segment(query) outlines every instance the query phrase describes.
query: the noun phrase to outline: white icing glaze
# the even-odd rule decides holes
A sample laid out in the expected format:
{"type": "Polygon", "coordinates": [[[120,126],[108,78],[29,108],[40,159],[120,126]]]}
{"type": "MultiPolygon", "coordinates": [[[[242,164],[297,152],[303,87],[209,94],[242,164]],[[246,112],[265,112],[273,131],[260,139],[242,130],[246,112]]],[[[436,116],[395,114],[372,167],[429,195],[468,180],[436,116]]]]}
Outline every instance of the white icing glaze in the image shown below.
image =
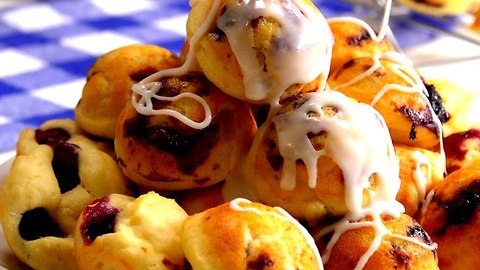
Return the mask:
{"type": "Polygon", "coordinates": [[[422,211],[419,213],[421,213],[419,222],[420,224],[424,224],[424,217],[428,207],[431,202],[432,201],[435,194],[435,190],[433,189],[426,195],[425,200],[420,211],[422,211]]]}
{"type": "Polygon", "coordinates": [[[426,156],[422,152],[417,150],[412,153],[410,157],[415,163],[415,172],[414,170],[413,175],[416,185],[418,194],[418,198],[419,202],[423,203],[425,199],[427,193],[427,189],[432,185],[432,167],[430,162],[426,156]],[[423,172],[425,168],[426,172],[423,172]]]}
{"type": "MultiPolygon", "coordinates": [[[[216,18],[222,0],[213,0],[212,6],[204,22],[190,40],[190,46],[185,63],[180,67],[155,73],[133,86],[132,103],[139,113],[148,115],[159,114],[170,115],[195,128],[205,128],[211,120],[211,113],[205,101],[194,94],[180,95],[174,98],[192,98],[201,103],[205,110],[205,118],[201,123],[194,122],[179,114],[166,110],[153,110],[152,99],[167,100],[173,99],[156,95],[160,87],[158,80],[166,76],[177,76],[187,73],[196,63],[194,52],[195,44],[208,30],[216,19],[217,26],[225,33],[242,71],[245,88],[245,96],[252,101],[265,101],[271,104],[268,120],[260,129],[239,175],[233,176],[223,191],[233,198],[245,194],[255,197],[248,189],[235,193],[227,191],[239,188],[246,177],[251,177],[252,161],[268,124],[273,121],[277,129],[281,154],[284,159],[281,188],[291,191],[296,185],[295,179],[296,161],[300,158],[308,168],[308,185],[315,189],[318,157],[325,154],[333,159],[343,171],[346,203],[349,212],[342,220],[324,229],[321,233],[335,232],[323,256],[326,263],[332,248],[343,232],[359,227],[370,226],[375,230],[375,238],[371,246],[358,262],[356,269],[361,269],[378,247],[382,238],[391,232],[381,222],[381,214],[397,217],[405,210],[395,198],[400,186],[398,163],[388,131],[382,117],[368,105],[353,102],[338,92],[329,90],[308,94],[309,101],[293,111],[273,117],[280,107],[278,101],[282,93],[292,84],[310,82],[319,76],[323,76],[319,83],[319,89],[328,88],[325,84],[329,71],[333,41],[333,36],[324,18],[301,0],[270,0],[256,1],[252,0],[236,1],[216,18]],[[267,72],[258,62],[252,36],[251,20],[260,16],[274,18],[282,27],[278,34],[281,43],[266,56],[276,60],[267,63],[267,72]],[[315,151],[308,138],[309,133],[318,134],[322,129],[329,134],[324,150],[315,151]],[[363,191],[369,188],[372,174],[376,177],[376,188],[370,191],[370,202],[364,206],[363,191]],[[338,111],[333,118],[326,117],[321,108],[325,106],[335,107],[338,111]],[[308,117],[308,112],[314,112],[321,117],[308,117]],[[355,222],[369,216],[371,221],[355,222]]],[[[357,82],[380,67],[380,58],[396,61],[395,72],[404,78],[411,86],[388,85],[381,89],[371,103],[372,106],[390,89],[427,94],[423,84],[406,58],[393,52],[374,56],[375,64],[367,71],[343,86],[357,82]]],[[[386,3],[383,21],[378,36],[368,24],[355,18],[340,18],[328,20],[347,20],[356,22],[364,27],[375,41],[380,42],[388,30],[388,22],[391,0],[386,3]]],[[[297,221],[282,209],[283,216],[279,216],[290,221],[300,228],[313,250],[317,250],[313,238],[297,221]]],[[[233,209],[244,211],[256,211],[238,206],[241,201],[250,202],[244,199],[235,199],[230,204],[233,209]]],[[[319,269],[323,269],[321,257],[317,253],[319,269]]]]}
{"type": "Polygon", "coordinates": [[[221,1],[219,0],[214,0],[212,7],[205,20],[189,41],[189,49],[185,61],[182,66],[175,68],[162,70],[150,75],[138,83],[132,86],[132,91],[131,102],[138,113],[146,115],[169,115],[174,117],[191,127],[197,129],[202,129],[207,127],[210,125],[212,117],[210,108],[203,98],[193,93],[184,93],[174,97],[166,97],[157,95],[157,93],[161,87],[161,83],[157,81],[164,77],[175,76],[180,76],[187,73],[196,65],[196,61],[194,53],[194,48],[197,41],[205,34],[215,18],[216,12],[219,8],[221,1]],[[153,106],[152,98],[165,101],[173,101],[180,98],[192,98],[201,103],[201,104],[205,111],[205,117],[203,121],[199,123],[191,120],[177,112],[165,109],[154,109],[153,106]]]}
{"type": "Polygon", "coordinates": [[[257,1],[253,0],[238,1],[226,6],[226,11],[217,18],[217,26],[225,33],[242,72],[246,98],[253,101],[266,101],[270,103],[276,103],[283,92],[290,86],[296,83],[309,83],[322,74],[324,78],[320,85],[324,85],[329,71],[333,41],[333,37],[327,23],[321,14],[310,7],[301,0],[284,1],[272,0],[257,1]],[[259,62],[253,36],[251,21],[260,17],[274,18],[280,25],[278,35],[275,39],[276,44],[272,44],[269,51],[265,53],[265,65],[259,62]]]}
{"type": "Polygon", "coordinates": [[[244,207],[240,206],[240,203],[244,203],[248,204],[252,202],[243,198],[239,198],[232,200],[229,204],[231,209],[238,211],[245,211],[253,213],[260,215],[271,215],[275,217],[288,222],[295,226],[303,235],[307,243],[311,249],[315,256],[316,261],[318,265],[318,270],[323,270],[323,265],[322,260],[317,247],[313,238],[311,234],[307,231],[305,227],[303,226],[285,210],[279,207],[274,207],[275,210],[278,211],[278,214],[274,212],[261,211],[256,208],[252,207],[244,207]]]}
{"type": "Polygon", "coordinates": [[[318,158],[323,155],[330,157],[342,169],[344,180],[346,204],[350,212],[357,212],[362,209],[364,189],[370,187],[370,176],[376,175],[377,190],[371,193],[372,200],[390,200],[394,199],[400,187],[398,159],[395,154],[388,130],[380,114],[370,106],[353,101],[340,92],[327,90],[307,94],[308,101],[298,108],[292,111],[274,116],[273,120],[278,136],[279,149],[284,161],[281,183],[281,187],[286,190],[292,190],[296,184],[296,160],[303,160],[309,174],[308,185],[314,189],[316,185],[318,158]],[[322,131],[327,133],[324,149],[315,150],[309,139],[308,134],[317,134],[322,131]],[[338,112],[333,116],[327,116],[322,109],[331,106],[338,112]],[[315,116],[309,117],[312,112],[315,116]]]}

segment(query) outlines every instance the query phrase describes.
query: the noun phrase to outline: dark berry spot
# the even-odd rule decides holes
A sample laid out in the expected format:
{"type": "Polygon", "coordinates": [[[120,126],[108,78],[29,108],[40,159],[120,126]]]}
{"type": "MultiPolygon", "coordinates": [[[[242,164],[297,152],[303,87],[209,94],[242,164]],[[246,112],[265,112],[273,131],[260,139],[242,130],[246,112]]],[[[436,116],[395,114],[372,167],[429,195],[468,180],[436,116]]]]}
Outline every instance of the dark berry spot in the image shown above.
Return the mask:
{"type": "MultiPolygon", "coordinates": [[[[465,141],[475,139],[480,144],[480,129],[471,129],[465,132],[456,133],[449,136],[444,139],[445,153],[448,158],[452,158],[460,160],[464,160],[465,157],[469,149],[464,145],[465,141]]],[[[454,169],[447,168],[447,172],[452,172],[454,169]]]]}
{"type": "Polygon", "coordinates": [[[400,246],[393,244],[392,243],[392,248],[390,251],[390,253],[393,257],[396,263],[396,266],[404,266],[408,265],[409,261],[409,256],[400,246]]]}
{"type": "Polygon", "coordinates": [[[99,236],[110,233],[113,233],[116,222],[116,218],[119,212],[119,209],[112,207],[108,204],[109,200],[108,196],[101,199],[95,201],[86,207],[83,213],[83,222],[80,227],[80,231],[82,235],[85,245],[89,245],[99,236]]]}
{"type": "Polygon", "coordinates": [[[165,257],[162,261],[162,263],[167,269],[172,270],[181,270],[184,268],[179,265],[175,264],[166,258],[165,257]]]}
{"type": "Polygon", "coordinates": [[[450,117],[449,113],[445,110],[444,103],[441,97],[433,84],[429,84],[424,81],[424,84],[428,93],[428,99],[431,105],[433,110],[439,119],[441,123],[443,123],[447,122],[450,118],[450,117]]]}
{"type": "Polygon", "coordinates": [[[405,234],[409,237],[411,237],[416,238],[420,240],[424,243],[429,245],[433,243],[432,242],[430,238],[426,232],[421,226],[417,225],[412,225],[407,228],[407,233],[405,234]]]}
{"type": "Polygon", "coordinates": [[[250,270],[260,270],[275,266],[274,265],[274,261],[272,260],[268,254],[262,253],[261,253],[253,260],[248,261],[247,265],[247,269],[250,270]]]}
{"type": "Polygon", "coordinates": [[[361,46],[363,41],[372,39],[371,38],[370,35],[367,31],[362,31],[360,34],[353,36],[348,37],[346,41],[347,44],[354,47],[361,46]]]}
{"type": "Polygon", "coordinates": [[[38,207],[34,209],[27,211],[23,214],[18,227],[20,236],[25,240],[30,241],[49,236],[56,237],[64,237],[67,235],[62,232],[58,225],[50,216],[47,211],[43,208],[38,207]]]}
{"type": "Polygon", "coordinates": [[[397,110],[402,112],[412,123],[410,132],[409,136],[410,140],[416,140],[416,127],[422,126],[432,131],[436,134],[439,134],[440,129],[437,125],[432,116],[431,111],[427,108],[421,111],[415,110],[407,106],[402,106],[397,110]]]}
{"type": "Polygon", "coordinates": [[[64,142],[60,142],[54,149],[54,156],[52,162],[52,166],[62,194],[75,188],[80,182],[78,163],[78,151],[81,149],[76,145],[64,142]]]}
{"type": "Polygon", "coordinates": [[[173,155],[176,159],[182,172],[191,175],[208,157],[211,150],[218,140],[218,124],[214,123],[197,133],[187,136],[171,128],[160,126],[155,126],[147,127],[147,119],[143,116],[138,116],[126,121],[124,127],[126,136],[134,136],[141,142],[152,145],[158,149],[164,151],[173,155]]]}
{"type": "Polygon", "coordinates": [[[71,136],[68,131],[62,128],[53,128],[44,130],[39,129],[35,129],[35,139],[38,144],[46,144],[54,148],[58,143],[68,141],[71,137],[71,136]]]}
{"type": "MultiPolygon", "coordinates": [[[[457,191],[455,195],[451,201],[440,201],[438,205],[442,205],[446,211],[447,215],[445,224],[437,234],[437,235],[441,235],[451,226],[460,226],[466,223],[468,223],[474,214],[480,206],[480,180],[476,180],[471,183],[467,186],[457,191]]],[[[434,196],[434,200],[436,199],[434,196]]]]}

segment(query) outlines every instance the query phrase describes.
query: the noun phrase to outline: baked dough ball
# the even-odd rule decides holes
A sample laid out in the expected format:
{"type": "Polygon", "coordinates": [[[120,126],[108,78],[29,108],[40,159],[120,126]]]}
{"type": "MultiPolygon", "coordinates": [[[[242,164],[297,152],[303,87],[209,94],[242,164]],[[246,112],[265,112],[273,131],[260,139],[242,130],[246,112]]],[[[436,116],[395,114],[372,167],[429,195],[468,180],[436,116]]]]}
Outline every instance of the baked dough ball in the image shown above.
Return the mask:
{"type": "Polygon", "coordinates": [[[227,269],[236,270],[245,269],[320,269],[322,263],[312,237],[308,233],[300,224],[285,212],[275,208],[241,199],[237,199],[189,217],[184,222],[182,233],[182,244],[186,257],[194,270],[227,269]]]}
{"type": "Polygon", "coordinates": [[[87,132],[95,136],[113,139],[115,134],[115,129],[118,116],[126,103],[130,101],[131,93],[131,88],[133,84],[160,70],[176,67],[180,65],[178,58],[171,52],[161,47],[154,45],[135,44],[122,47],[113,50],[98,58],[89,70],[86,83],[83,89],[81,98],[74,111],[76,120],[81,128],[87,132]]]}
{"type": "Polygon", "coordinates": [[[118,194],[112,194],[93,202],[87,206],[80,216],[75,233],[75,256],[79,269],[163,269],[167,270],[176,269],[183,269],[184,257],[181,242],[181,232],[182,224],[187,216],[185,212],[174,200],[165,198],[152,191],[136,198],[118,194]]]}
{"type": "Polygon", "coordinates": [[[289,94],[294,93],[314,91],[325,81],[329,67],[332,39],[330,30],[323,16],[310,0],[302,0],[291,3],[277,0],[266,2],[267,7],[276,10],[275,14],[265,10],[259,6],[253,9],[253,5],[233,0],[219,0],[217,9],[213,11],[215,0],[207,1],[192,1],[192,6],[187,22],[187,38],[194,42],[193,52],[200,66],[206,77],[227,94],[239,99],[255,103],[270,103],[276,100],[288,89],[289,94]],[[213,16],[213,20],[208,22],[210,12],[213,16]],[[203,33],[205,27],[209,28],[203,33]],[[289,27],[295,24],[295,28],[289,27]]]}
{"type": "MultiPolygon", "coordinates": [[[[361,102],[370,104],[381,113],[388,126],[393,142],[406,145],[429,149],[439,144],[439,129],[441,128],[434,119],[434,113],[430,108],[429,101],[422,92],[422,82],[411,66],[404,66],[399,54],[386,54],[377,58],[369,57],[358,58],[350,61],[331,76],[328,81],[331,88],[341,92],[361,102]]],[[[438,106],[444,106],[440,99],[438,106]]]]}
{"type": "Polygon", "coordinates": [[[385,38],[378,42],[372,38],[366,28],[359,22],[351,20],[345,20],[341,19],[337,20],[333,19],[328,22],[334,37],[335,41],[332,52],[332,57],[330,69],[330,74],[334,73],[345,64],[354,59],[365,57],[372,57],[378,54],[390,51],[395,51],[395,49],[391,43],[385,38]]]}
{"type": "Polygon", "coordinates": [[[479,158],[480,160],[480,129],[474,128],[464,132],[456,133],[450,135],[444,139],[444,143],[446,159],[446,167],[447,173],[451,173],[456,170],[470,165],[476,163],[479,158]]]}
{"type": "Polygon", "coordinates": [[[54,120],[49,120],[40,125],[38,129],[26,128],[20,132],[17,144],[17,155],[23,155],[28,154],[36,147],[41,144],[49,145],[53,147],[59,143],[64,142],[81,146],[84,149],[89,148],[101,150],[113,157],[114,157],[113,142],[96,140],[89,137],[79,128],[75,121],[68,119],[52,119],[54,120]]]}
{"type": "Polygon", "coordinates": [[[336,91],[322,91],[309,94],[285,104],[259,131],[253,145],[245,171],[245,181],[256,199],[268,205],[277,205],[283,208],[296,218],[314,223],[328,216],[340,216],[354,210],[348,207],[361,207],[370,203],[372,193],[385,198],[394,199],[397,191],[384,189],[386,187],[399,188],[400,184],[398,177],[398,164],[388,132],[381,120],[381,116],[369,106],[355,101],[336,91]]]}
{"type": "Polygon", "coordinates": [[[432,151],[421,148],[418,148],[395,144],[395,151],[400,163],[400,173],[401,185],[398,193],[396,199],[405,206],[405,213],[411,216],[415,217],[417,212],[422,205],[427,195],[435,184],[443,180],[445,169],[445,161],[440,152],[432,151]]]}
{"type": "Polygon", "coordinates": [[[435,186],[433,192],[433,196],[424,211],[420,220],[422,225],[436,243],[438,243],[438,249],[439,265],[441,269],[477,269],[480,264],[480,258],[477,251],[480,244],[480,201],[480,172],[478,168],[480,164],[480,159],[477,162],[467,167],[461,168],[446,176],[446,178],[435,186]]]}
{"type": "Polygon", "coordinates": [[[448,120],[443,125],[443,134],[444,138],[454,133],[459,133],[464,132],[474,127],[480,127],[480,108],[478,105],[480,102],[480,93],[477,91],[468,90],[453,82],[445,79],[429,79],[428,84],[436,90],[443,100],[444,107],[449,116],[448,120]]]}
{"type": "MultiPolygon", "coordinates": [[[[383,216],[382,220],[385,227],[389,232],[383,236],[378,247],[368,259],[362,269],[366,270],[373,269],[408,269],[412,270],[423,269],[421,270],[439,269],[438,264],[437,253],[435,246],[430,237],[425,231],[414,219],[407,215],[403,214],[396,218],[388,216],[383,216]]],[[[328,259],[324,261],[324,269],[328,270],[339,269],[337,270],[354,269],[361,262],[361,258],[372,245],[377,233],[372,225],[365,225],[343,232],[331,249],[328,259]]],[[[319,241],[318,243],[324,257],[325,252],[324,247],[319,241]]]]}
{"type": "Polygon", "coordinates": [[[76,145],[65,142],[58,142],[53,148],[48,145],[38,145],[29,154],[17,156],[10,171],[0,189],[0,215],[6,240],[14,254],[22,261],[35,269],[76,269],[73,253],[73,234],[78,217],[86,204],[109,193],[128,193],[127,182],[116,162],[108,155],[96,149],[83,149],[76,145]]]}
{"type": "MultiPolygon", "coordinates": [[[[174,97],[178,95],[187,93],[194,94],[203,99],[211,110],[212,120],[208,127],[201,129],[196,129],[182,122],[173,116],[165,115],[146,116],[138,113],[132,105],[128,104],[122,112],[120,117],[115,140],[115,150],[120,164],[124,173],[135,182],[142,186],[158,190],[178,190],[209,186],[224,180],[227,176],[236,171],[240,162],[250,146],[257,128],[250,107],[246,103],[227,96],[207,80],[201,73],[194,72],[177,77],[166,77],[161,80],[161,87],[157,94],[166,97],[174,97]]],[[[201,122],[207,117],[205,107],[198,101],[189,97],[184,97],[173,101],[153,101],[155,109],[166,109],[178,112],[192,121],[201,122]]]]}

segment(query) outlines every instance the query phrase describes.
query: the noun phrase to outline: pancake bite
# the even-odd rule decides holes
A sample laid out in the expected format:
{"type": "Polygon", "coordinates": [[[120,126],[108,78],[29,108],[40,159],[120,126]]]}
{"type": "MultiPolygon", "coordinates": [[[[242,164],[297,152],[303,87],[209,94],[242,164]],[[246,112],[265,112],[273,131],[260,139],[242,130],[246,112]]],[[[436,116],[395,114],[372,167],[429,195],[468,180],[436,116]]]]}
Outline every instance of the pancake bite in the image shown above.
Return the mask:
{"type": "MultiPolygon", "coordinates": [[[[436,247],[430,237],[425,231],[414,219],[407,215],[403,214],[398,217],[387,216],[383,216],[378,220],[367,220],[372,224],[364,225],[361,221],[359,226],[352,225],[352,228],[345,231],[340,235],[333,235],[332,238],[338,237],[334,244],[329,246],[319,241],[317,243],[321,250],[324,266],[326,270],[363,269],[363,270],[378,269],[391,269],[430,270],[439,269],[436,247]],[[379,230],[383,232],[379,235],[375,230],[379,230]]],[[[330,237],[325,236],[326,240],[330,237]]]]}
{"type": "Polygon", "coordinates": [[[207,78],[228,95],[254,103],[276,103],[285,91],[297,93],[322,89],[329,71],[333,39],[328,25],[320,11],[309,0],[265,1],[210,0],[208,1],[192,1],[192,6],[187,23],[187,38],[191,41],[192,51],[207,78]]]}
{"type": "Polygon", "coordinates": [[[96,136],[110,139],[114,139],[116,123],[119,115],[125,104],[130,101],[131,92],[131,88],[133,84],[138,82],[152,73],[165,69],[172,68],[180,65],[180,62],[174,54],[166,49],[153,45],[136,44],[122,47],[113,50],[98,58],[88,72],[86,82],[83,89],[81,98],[74,111],[76,120],[79,126],[88,133],[96,136]]]}
{"type": "MultiPolygon", "coordinates": [[[[251,144],[254,135],[257,129],[255,120],[248,104],[228,96],[213,85],[201,73],[191,72],[184,75],[164,77],[159,81],[156,97],[151,100],[150,109],[138,104],[134,107],[129,103],[120,115],[115,142],[115,151],[123,171],[126,175],[139,185],[156,190],[179,190],[210,186],[223,180],[236,170],[251,144]]],[[[139,101],[144,100],[144,96],[137,96],[133,97],[139,101]]]]}
{"type": "Polygon", "coordinates": [[[154,192],[149,192],[136,198],[118,194],[112,194],[95,201],[86,206],[79,218],[75,233],[75,256],[79,269],[163,269],[167,270],[176,269],[183,269],[184,261],[184,255],[181,242],[181,231],[182,225],[187,216],[185,212],[174,200],[163,197],[154,192]]]}
{"type": "Polygon", "coordinates": [[[316,221],[323,219],[326,215],[341,216],[349,212],[357,210],[378,200],[394,199],[400,185],[398,163],[388,131],[381,116],[369,106],[355,101],[336,91],[327,90],[308,94],[283,106],[273,118],[260,129],[250,153],[244,176],[247,185],[258,200],[269,205],[277,205],[285,209],[295,217],[303,220],[316,221]]]}
{"type": "Polygon", "coordinates": [[[322,262],[312,237],[299,223],[286,212],[279,208],[272,207],[242,199],[237,199],[189,217],[185,220],[182,231],[182,244],[186,257],[192,268],[196,270],[225,269],[237,270],[244,269],[309,269],[316,270],[323,269],[322,262]]]}
{"type": "Polygon", "coordinates": [[[427,194],[428,194],[435,184],[443,180],[445,169],[445,160],[441,153],[421,148],[410,147],[403,145],[395,144],[394,146],[396,154],[400,162],[400,173],[401,185],[397,196],[397,200],[404,205],[406,214],[415,217],[417,212],[425,200],[427,194]]]}
{"type": "Polygon", "coordinates": [[[86,204],[109,193],[124,193],[128,195],[127,182],[116,162],[108,155],[96,149],[84,149],[77,145],[60,141],[51,146],[47,145],[40,145],[31,150],[28,154],[17,156],[10,171],[0,189],[0,215],[6,240],[11,249],[19,259],[34,269],[76,269],[73,253],[73,234],[78,217],[86,204]]]}
{"type": "Polygon", "coordinates": [[[333,34],[335,42],[333,46],[330,70],[331,74],[335,73],[340,68],[351,60],[364,57],[372,57],[379,54],[391,51],[395,51],[395,49],[388,39],[377,36],[371,27],[363,21],[358,19],[349,17],[345,18],[340,17],[327,20],[333,34]]]}
{"type": "Polygon", "coordinates": [[[430,196],[430,201],[424,209],[420,220],[422,225],[436,243],[438,243],[438,249],[439,265],[441,269],[477,269],[480,264],[480,258],[477,251],[480,244],[480,201],[480,172],[478,168],[480,164],[480,160],[469,166],[457,170],[446,176],[446,178],[435,186],[430,196]]]}
{"type": "Polygon", "coordinates": [[[430,149],[440,144],[442,120],[445,121],[445,114],[442,100],[438,99],[435,103],[437,107],[433,108],[427,96],[433,96],[428,93],[423,81],[411,64],[401,55],[395,52],[388,52],[371,57],[365,57],[352,60],[346,64],[330,77],[328,82],[331,88],[339,91],[361,102],[369,104],[381,113],[388,126],[393,142],[423,148],[430,149]]]}

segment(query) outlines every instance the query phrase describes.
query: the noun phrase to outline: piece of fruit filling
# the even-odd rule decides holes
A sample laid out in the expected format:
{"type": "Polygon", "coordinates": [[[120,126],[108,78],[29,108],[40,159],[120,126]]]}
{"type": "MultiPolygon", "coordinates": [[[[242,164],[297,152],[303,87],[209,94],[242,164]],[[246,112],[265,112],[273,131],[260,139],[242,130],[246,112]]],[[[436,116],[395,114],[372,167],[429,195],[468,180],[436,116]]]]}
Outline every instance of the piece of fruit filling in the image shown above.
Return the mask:
{"type": "Polygon", "coordinates": [[[57,179],[60,190],[62,194],[71,190],[75,188],[80,182],[78,160],[78,153],[80,149],[77,145],[64,142],[59,142],[54,148],[54,156],[52,161],[52,165],[56,179],[57,179]]]}
{"type": "Polygon", "coordinates": [[[114,231],[117,216],[120,211],[118,208],[112,207],[109,203],[109,197],[107,196],[103,198],[95,201],[86,207],[83,213],[83,222],[80,227],[80,231],[85,245],[91,245],[96,238],[102,235],[115,232],[114,231]]]}
{"type": "Polygon", "coordinates": [[[30,241],[49,236],[56,237],[66,237],[66,233],[62,232],[58,225],[51,217],[48,213],[46,209],[41,207],[37,207],[24,213],[23,214],[18,227],[20,236],[25,240],[30,241]]]}

